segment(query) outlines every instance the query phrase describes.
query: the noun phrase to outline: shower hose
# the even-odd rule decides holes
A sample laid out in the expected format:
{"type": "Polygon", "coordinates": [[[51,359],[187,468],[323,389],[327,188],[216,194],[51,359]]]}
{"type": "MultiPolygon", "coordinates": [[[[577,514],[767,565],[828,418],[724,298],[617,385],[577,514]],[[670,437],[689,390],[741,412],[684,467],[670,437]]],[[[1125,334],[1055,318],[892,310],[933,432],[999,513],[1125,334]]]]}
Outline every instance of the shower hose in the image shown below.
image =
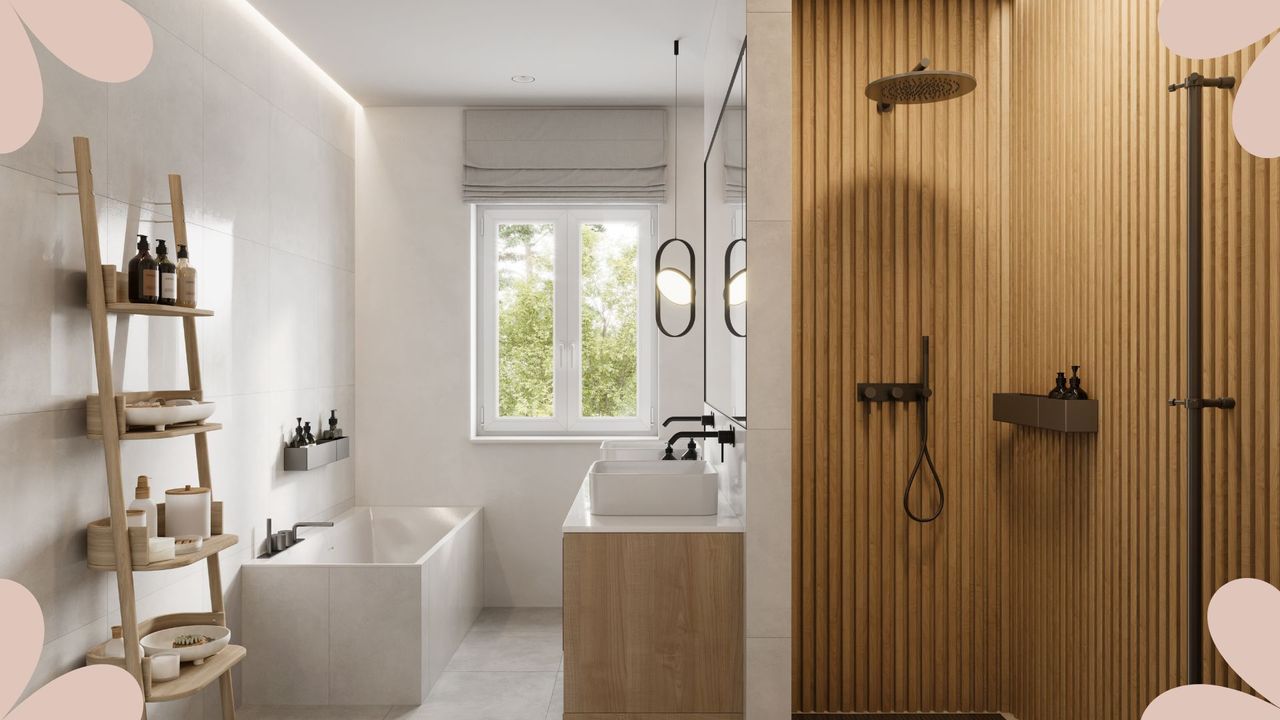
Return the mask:
{"type": "MultiPolygon", "coordinates": [[[[942,512],[945,504],[945,491],[928,448],[928,433],[927,400],[930,393],[927,389],[925,394],[918,402],[920,449],[903,494],[903,506],[906,513],[911,519],[919,523],[929,523],[938,518],[942,512]],[[931,515],[925,516],[918,515],[912,510],[909,502],[912,488],[926,464],[938,492],[937,506],[931,515]]],[[[927,360],[926,361],[926,384],[927,388],[927,360]]],[[[925,351],[927,357],[927,337],[925,351]]]]}

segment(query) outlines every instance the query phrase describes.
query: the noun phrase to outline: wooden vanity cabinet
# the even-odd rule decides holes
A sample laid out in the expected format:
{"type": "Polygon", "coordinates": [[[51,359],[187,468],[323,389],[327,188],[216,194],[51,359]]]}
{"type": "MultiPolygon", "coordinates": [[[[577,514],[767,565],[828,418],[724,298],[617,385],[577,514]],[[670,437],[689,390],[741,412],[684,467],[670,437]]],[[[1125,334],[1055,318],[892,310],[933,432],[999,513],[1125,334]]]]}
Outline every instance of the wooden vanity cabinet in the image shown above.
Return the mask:
{"type": "Polygon", "coordinates": [[[743,536],[739,533],[566,533],[563,540],[565,720],[740,720],[743,709],[743,536]]]}

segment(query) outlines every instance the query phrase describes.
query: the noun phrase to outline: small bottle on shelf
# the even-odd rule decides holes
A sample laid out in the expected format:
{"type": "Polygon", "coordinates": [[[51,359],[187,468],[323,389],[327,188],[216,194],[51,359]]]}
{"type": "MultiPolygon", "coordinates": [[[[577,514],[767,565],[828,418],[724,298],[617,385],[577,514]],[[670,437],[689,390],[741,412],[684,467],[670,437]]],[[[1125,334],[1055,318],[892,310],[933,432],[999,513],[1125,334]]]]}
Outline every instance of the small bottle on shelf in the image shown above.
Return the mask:
{"type": "MultiPolygon", "coordinates": [[[[125,656],[122,626],[114,626],[111,628],[112,638],[105,646],[103,652],[106,657],[118,659],[123,659],[125,656]]],[[[138,647],[138,657],[143,657],[144,651],[140,644],[138,647]]]]}
{"type": "Polygon", "coordinates": [[[149,478],[144,475],[138,476],[135,492],[135,498],[128,507],[129,510],[141,510],[145,512],[149,539],[158,537],[158,510],[156,504],[150,499],[149,478]]]}
{"type": "Polygon", "coordinates": [[[159,298],[159,272],[157,263],[150,253],[147,236],[139,234],[137,246],[138,252],[130,261],[128,272],[128,297],[130,303],[156,303],[159,298]]]}
{"type": "Polygon", "coordinates": [[[1059,371],[1055,381],[1055,387],[1048,393],[1048,397],[1052,399],[1065,399],[1068,391],[1065,372],[1059,371]]]}
{"type": "Polygon", "coordinates": [[[179,246],[177,257],[177,305],[186,308],[197,308],[197,271],[191,264],[188,257],[188,249],[185,244],[179,246]]]}
{"type": "Polygon", "coordinates": [[[157,239],[157,264],[159,275],[159,282],[158,303],[164,305],[176,305],[178,292],[177,283],[177,266],[169,260],[165,239],[157,239]]]}
{"type": "Polygon", "coordinates": [[[1073,374],[1070,380],[1070,386],[1065,399],[1082,400],[1088,399],[1088,394],[1081,388],[1081,379],[1078,374],[1078,372],[1081,366],[1073,365],[1072,370],[1073,374]]]}
{"type": "Polygon", "coordinates": [[[316,444],[316,440],[312,432],[310,421],[304,423],[304,432],[305,444],[308,445],[316,444]]]}

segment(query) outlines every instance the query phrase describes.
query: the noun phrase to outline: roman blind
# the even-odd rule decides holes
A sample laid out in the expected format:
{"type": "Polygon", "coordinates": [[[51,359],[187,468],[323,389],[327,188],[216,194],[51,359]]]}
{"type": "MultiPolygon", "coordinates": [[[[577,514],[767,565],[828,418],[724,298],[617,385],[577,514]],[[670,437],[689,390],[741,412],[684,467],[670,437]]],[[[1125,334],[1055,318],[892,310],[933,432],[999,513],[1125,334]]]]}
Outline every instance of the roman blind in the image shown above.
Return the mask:
{"type": "Polygon", "coordinates": [[[554,201],[617,201],[662,202],[665,197],[666,154],[666,111],[662,109],[478,109],[465,112],[464,199],[470,202],[525,200],[554,201]]]}

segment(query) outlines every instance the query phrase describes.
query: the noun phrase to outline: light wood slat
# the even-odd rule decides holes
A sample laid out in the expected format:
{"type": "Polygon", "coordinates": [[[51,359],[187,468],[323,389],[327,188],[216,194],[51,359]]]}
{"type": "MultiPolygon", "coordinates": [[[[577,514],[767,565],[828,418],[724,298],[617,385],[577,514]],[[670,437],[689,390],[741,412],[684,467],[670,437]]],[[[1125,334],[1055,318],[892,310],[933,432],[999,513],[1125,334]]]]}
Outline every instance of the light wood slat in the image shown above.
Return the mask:
{"type": "MultiPolygon", "coordinates": [[[[1008,710],[1022,718],[1137,717],[1150,698],[1181,680],[1185,655],[1184,416],[1162,404],[1181,390],[1185,368],[1185,99],[1163,88],[1192,71],[1243,76],[1263,43],[1219,61],[1191,62],[1162,50],[1156,27],[1158,4],[1132,0],[955,0],[795,0],[795,325],[795,623],[795,710],[1008,710]],[[944,518],[924,529],[907,523],[898,504],[914,440],[913,412],[848,410],[840,396],[859,380],[914,378],[919,333],[934,338],[932,445],[950,492],[944,518]],[[1100,401],[1102,432],[1091,438],[992,426],[987,420],[988,389],[1044,392],[1058,369],[1083,364],[1086,385],[1100,401]],[[909,68],[918,54],[979,75],[979,91],[960,101],[878,115],[860,93],[868,79],[909,68]]],[[[1280,304],[1280,161],[1248,158],[1231,137],[1229,94],[1208,92],[1205,99],[1205,244],[1206,391],[1244,399],[1239,411],[1206,417],[1206,594],[1237,576],[1280,580],[1280,492],[1269,481],[1280,462],[1280,335],[1272,329],[1280,304]]],[[[1208,654],[1207,680],[1242,688],[1220,656],[1208,654]]]]}
{"type": "MultiPolygon", "coordinates": [[[[1183,681],[1185,657],[1185,413],[1164,407],[1165,398],[1184,395],[1186,298],[1185,283],[1185,94],[1168,95],[1164,87],[1194,71],[1243,77],[1262,44],[1219,60],[1187,62],[1162,49],[1157,30],[1158,4],[1132,0],[1064,0],[1016,3],[1013,11],[1014,133],[1014,273],[1013,329],[1022,346],[1012,354],[1014,383],[1034,392],[1071,355],[1082,359],[1087,385],[1101,401],[1102,430],[1096,438],[1063,438],[1041,433],[1014,433],[1009,481],[1012,578],[1006,589],[1013,626],[1024,633],[1007,639],[1019,660],[1012,668],[1009,711],[1023,720],[1053,720],[1080,717],[1136,718],[1156,694],[1183,681]],[[1044,333],[1047,318],[1063,331],[1044,333]]],[[[1248,575],[1280,583],[1280,501],[1272,479],[1280,456],[1276,317],[1280,317],[1280,223],[1280,161],[1249,158],[1232,138],[1229,93],[1205,91],[1205,392],[1240,397],[1240,409],[1205,417],[1205,597],[1231,579],[1248,575]]],[[[1242,688],[1201,627],[1207,682],[1242,688]]]]}
{"type": "MultiPolygon", "coordinates": [[[[988,418],[989,395],[1010,379],[1002,331],[1010,326],[1010,305],[1003,277],[1009,257],[1011,203],[997,197],[1009,187],[1007,77],[1001,71],[1010,45],[1010,5],[999,0],[798,0],[793,5],[795,187],[793,397],[794,706],[797,711],[996,710],[1009,690],[1002,671],[1004,609],[997,476],[985,470],[1002,459],[1001,432],[988,418]],[[931,526],[912,524],[902,512],[902,490],[918,449],[915,408],[866,408],[853,402],[851,390],[859,380],[916,381],[920,371],[920,335],[933,337],[932,383],[939,391],[930,405],[931,446],[949,492],[947,512],[931,526]],[[937,68],[963,69],[981,78],[974,96],[941,105],[902,107],[880,116],[862,91],[870,79],[909,69],[927,55],[937,68]]],[[[923,512],[937,501],[928,479],[913,491],[912,506],[923,512]]]]}

